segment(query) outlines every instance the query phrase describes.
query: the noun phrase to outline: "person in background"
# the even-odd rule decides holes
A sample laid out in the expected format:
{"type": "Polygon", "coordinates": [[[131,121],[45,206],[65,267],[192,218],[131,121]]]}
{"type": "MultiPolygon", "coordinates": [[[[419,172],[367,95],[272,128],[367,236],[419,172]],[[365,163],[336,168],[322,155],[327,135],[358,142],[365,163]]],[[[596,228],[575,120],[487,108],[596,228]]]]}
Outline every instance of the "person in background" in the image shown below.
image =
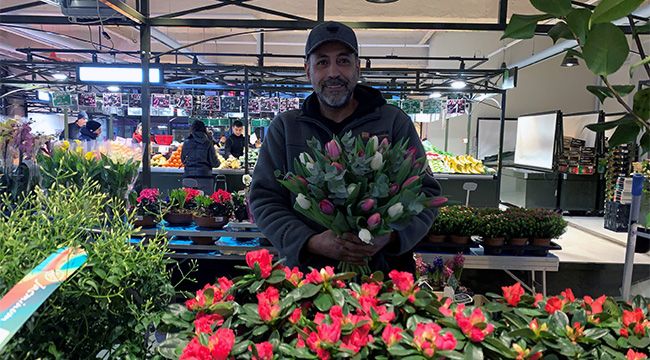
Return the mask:
{"type": "Polygon", "coordinates": [[[220,163],[217,157],[212,138],[208,135],[207,128],[201,120],[197,120],[192,123],[189,135],[183,144],[181,155],[181,160],[184,166],[184,178],[192,179],[196,180],[198,184],[197,188],[201,190],[208,195],[214,193],[215,180],[211,169],[218,167],[220,163]]]}
{"type": "Polygon", "coordinates": [[[91,120],[86,123],[86,126],[82,127],[80,131],[79,140],[84,141],[89,141],[96,140],[101,133],[101,123],[94,120],[91,120]]]}
{"type": "MultiPolygon", "coordinates": [[[[77,121],[67,124],[68,128],[68,139],[75,140],[80,138],[80,130],[87,124],[88,120],[88,114],[84,111],[80,111],[77,115],[77,121]]],[[[65,131],[63,131],[58,139],[63,140],[64,138],[65,131]]]]}
{"type": "Polygon", "coordinates": [[[141,143],[143,141],[142,134],[142,123],[139,123],[136,128],[132,136],[133,142],[137,143],[141,143]]]}
{"type": "Polygon", "coordinates": [[[227,158],[231,155],[236,158],[238,158],[244,155],[244,150],[246,143],[244,134],[244,127],[242,122],[238,120],[233,122],[232,130],[232,134],[228,138],[226,142],[225,149],[225,153],[224,157],[227,158]]]}
{"type": "MultiPolygon", "coordinates": [[[[254,170],[250,195],[252,211],[257,225],[278,251],[289,267],[298,266],[305,271],[310,267],[318,269],[328,265],[335,266],[340,261],[363,265],[367,257],[371,258],[368,264],[373,271],[389,271],[393,269],[414,272],[413,249],[429,231],[436,215],[435,209],[426,209],[408,223],[388,234],[376,237],[372,245],[364,245],[356,235],[348,234],[339,237],[334,232],[311,221],[293,209],[294,198],[277,180],[275,172],[278,170],[285,174],[294,171],[293,165],[300,153],[307,151],[307,139],[316,138],[322,145],[331,140],[333,135],[342,136],[348,132],[353,135],[368,139],[373,136],[395,143],[405,138],[415,150],[417,159],[426,155],[412,121],[400,108],[387,104],[380,91],[357,83],[360,77],[360,64],[356,34],[350,27],[338,22],[325,22],[315,27],[309,34],[305,48],[305,73],[315,91],[305,99],[302,109],[280,113],[271,123],[261,148],[258,161],[254,170]]],[[[438,196],[441,192],[440,184],[428,172],[423,178],[422,191],[428,196],[438,196]]]]}

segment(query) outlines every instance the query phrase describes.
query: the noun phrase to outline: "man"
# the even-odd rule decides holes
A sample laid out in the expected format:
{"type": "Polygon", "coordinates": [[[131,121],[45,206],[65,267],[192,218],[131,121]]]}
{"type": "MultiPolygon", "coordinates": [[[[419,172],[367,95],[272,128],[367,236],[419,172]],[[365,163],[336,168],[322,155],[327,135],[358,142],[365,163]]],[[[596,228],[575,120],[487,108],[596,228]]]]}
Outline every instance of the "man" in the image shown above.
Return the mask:
{"type": "Polygon", "coordinates": [[[238,120],[233,122],[232,130],[232,134],[228,138],[225,145],[225,158],[227,158],[231,155],[238,158],[244,155],[244,148],[246,144],[245,140],[243,123],[238,120]]]}
{"type": "MultiPolygon", "coordinates": [[[[425,155],[424,151],[411,119],[397,107],[387,104],[380,92],[372,88],[356,84],[360,76],[357,39],[351,28],[336,22],[328,22],[317,26],[309,34],[306,45],[305,72],[315,91],[305,101],[302,109],[281,113],[272,122],[262,146],[253,177],[251,192],[251,206],[258,226],[285,259],[288,266],[300,266],[303,270],[309,266],[317,268],[327,265],[335,265],[340,261],[361,265],[370,256],[370,269],[386,271],[396,269],[413,271],[412,249],[428,232],[435,216],[435,210],[425,210],[407,226],[388,235],[374,239],[374,245],[364,245],[355,235],[347,235],[342,238],[310,221],[293,210],[293,199],[288,192],[280,186],[273,173],[276,169],[285,174],[293,170],[293,161],[307,149],[306,140],[316,137],[323,145],[335,135],[341,136],[350,130],[354,136],[368,137],[375,135],[393,142],[407,138],[412,146],[416,146],[418,158],[425,155]]],[[[428,175],[423,182],[423,190],[429,196],[440,195],[440,185],[428,175]]]]}
{"type": "MultiPolygon", "coordinates": [[[[74,122],[68,124],[68,139],[73,140],[79,139],[80,133],[81,128],[85,127],[88,120],[88,114],[84,111],[80,111],[77,116],[77,120],[74,122]]],[[[63,140],[64,138],[65,131],[63,131],[60,136],[60,140],[63,140]]]]}

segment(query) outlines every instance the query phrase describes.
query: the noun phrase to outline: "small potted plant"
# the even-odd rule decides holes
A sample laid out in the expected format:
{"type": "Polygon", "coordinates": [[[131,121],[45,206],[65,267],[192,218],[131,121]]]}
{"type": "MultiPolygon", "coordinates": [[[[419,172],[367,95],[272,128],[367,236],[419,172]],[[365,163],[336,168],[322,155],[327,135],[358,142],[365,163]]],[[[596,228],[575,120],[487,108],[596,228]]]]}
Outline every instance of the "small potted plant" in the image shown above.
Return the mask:
{"type": "Polygon", "coordinates": [[[164,218],[169,224],[179,226],[186,226],[191,224],[193,219],[192,211],[196,206],[194,198],[202,193],[198,190],[190,188],[183,188],[181,189],[174,189],[169,192],[168,210],[164,217],[164,218]]]}
{"type": "Polygon", "coordinates": [[[536,210],[531,213],[533,214],[532,218],[534,222],[532,239],[531,240],[532,245],[539,246],[549,246],[552,239],[558,238],[566,231],[567,223],[562,217],[561,215],[551,211],[545,210],[536,210]]]}
{"type": "Polygon", "coordinates": [[[234,218],[239,222],[243,222],[249,220],[249,214],[246,197],[244,191],[239,191],[241,192],[234,193],[232,197],[234,218]]]}
{"type": "Polygon", "coordinates": [[[433,243],[441,243],[446,241],[449,235],[449,231],[450,213],[445,206],[440,209],[438,214],[431,228],[428,233],[426,238],[428,242],[433,243]]]}
{"type": "Polygon", "coordinates": [[[460,285],[460,279],[464,264],[464,255],[458,254],[445,262],[441,257],[436,257],[431,264],[425,263],[420,256],[416,256],[415,260],[416,268],[416,274],[419,283],[428,285],[438,297],[451,297],[462,289],[460,285]]]}
{"type": "Polygon", "coordinates": [[[163,211],[163,205],[160,196],[159,188],[143,188],[139,194],[135,193],[131,193],[131,203],[134,204],[135,212],[135,218],[133,224],[136,227],[154,227],[161,219],[163,211]]]}
{"type": "Polygon", "coordinates": [[[487,246],[494,247],[503,246],[505,243],[505,230],[508,224],[503,214],[501,213],[490,214],[479,217],[477,221],[477,235],[481,236],[484,245],[487,246]]]}
{"type": "Polygon", "coordinates": [[[473,208],[465,207],[450,207],[449,222],[449,230],[451,234],[450,237],[452,243],[463,245],[470,243],[471,236],[476,235],[476,214],[473,208]]]}
{"type": "Polygon", "coordinates": [[[509,245],[518,246],[523,246],[527,244],[528,240],[531,236],[531,231],[534,225],[531,218],[530,210],[517,208],[511,208],[506,210],[504,214],[507,224],[505,235],[509,245]]]}
{"type": "Polygon", "coordinates": [[[194,198],[196,205],[193,218],[198,227],[216,229],[220,229],[228,223],[233,213],[233,208],[232,195],[224,190],[220,189],[209,196],[199,195],[194,198]]]}

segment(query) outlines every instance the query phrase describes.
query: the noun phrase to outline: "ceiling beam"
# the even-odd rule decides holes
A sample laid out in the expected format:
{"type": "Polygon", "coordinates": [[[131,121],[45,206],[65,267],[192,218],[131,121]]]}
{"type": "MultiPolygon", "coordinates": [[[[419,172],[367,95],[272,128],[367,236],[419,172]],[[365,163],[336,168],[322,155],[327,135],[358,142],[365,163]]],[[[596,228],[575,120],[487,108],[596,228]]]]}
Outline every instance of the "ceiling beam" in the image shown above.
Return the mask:
{"type": "Polygon", "coordinates": [[[6,7],[0,9],[0,14],[2,14],[6,13],[20,10],[34,7],[42,5],[46,4],[45,3],[41,1],[33,1],[35,2],[31,2],[13,6],[6,7]]]}
{"type": "Polygon", "coordinates": [[[137,24],[141,24],[145,22],[145,17],[141,13],[134,9],[124,2],[117,0],[99,0],[105,5],[116,11],[137,24]]]}
{"type": "Polygon", "coordinates": [[[418,43],[418,45],[422,45],[427,44],[432,37],[435,33],[435,31],[431,30],[429,31],[427,31],[427,32],[418,43]]]}

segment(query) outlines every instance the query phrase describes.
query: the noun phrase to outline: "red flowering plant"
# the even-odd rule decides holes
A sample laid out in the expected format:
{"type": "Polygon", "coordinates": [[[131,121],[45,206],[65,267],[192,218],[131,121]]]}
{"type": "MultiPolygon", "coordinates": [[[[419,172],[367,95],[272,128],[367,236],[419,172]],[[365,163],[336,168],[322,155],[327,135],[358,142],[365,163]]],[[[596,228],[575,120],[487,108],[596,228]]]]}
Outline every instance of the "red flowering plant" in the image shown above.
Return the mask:
{"type": "MultiPolygon", "coordinates": [[[[437,207],[445,203],[447,198],[430,198],[422,190],[422,182],[426,174],[426,157],[415,159],[416,148],[408,145],[406,139],[392,145],[385,138],[380,144],[376,135],[365,141],[361,136],[355,138],[348,132],[341,138],[335,137],[324,145],[315,139],[307,141],[309,152],[302,153],[294,162],[294,172],[286,174],[281,178],[280,183],[296,196],[294,205],[294,209],[309,219],[341,236],[346,233],[351,233],[367,244],[372,244],[374,237],[386,235],[408,223],[412,217],[416,216],[427,208],[437,207]]],[[[369,268],[341,263],[340,270],[345,271],[352,271],[362,274],[369,274],[369,268]]]]}
{"type": "Polygon", "coordinates": [[[233,201],[231,193],[227,192],[221,188],[209,196],[203,195],[196,195],[193,200],[196,205],[194,212],[195,216],[206,217],[222,217],[229,220],[233,215],[233,201]]]}
{"type": "Polygon", "coordinates": [[[164,204],[161,198],[159,188],[144,188],[138,193],[134,192],[130,194],[130,203],[135,212],[136,216],[142,217],[143,216],[153,216],[159,222],[164,212],[164,204]]]}
{"type": "Polygon", "coordinates": [[[521,285],[503,286],[503,295],[489,294],[494,299],[482,306],[455,305],[450,298],[438,299],[429,289],[418,287],[412,274],[393,270],[385,280],[382,272],[364,276],[361,283],[354,282],[350,273],[337,274],[333,268],[315,269],[304,275],[298,268],[288,269],[265,249],[247,253],[244,274],[231,280],[222,277],[213,285],[208,284],[183,304],[174,304],[163,318],[158,331],[168,331],[167,340],[157,348],[158,354],[171,359],[367,359],[539,359],[543,358],[627,359],[641,359],[648,354],[648,304],[640,297],[632,303],[618,303],[607,297],[579,299],[568,289],[555,297],[527,294],[521,285]],[[552,313],[546,309],[549,301],[554,304],[552,313]]]}
{"type": "Polygon", "coordinates": [[[187,214],[191,213],[197,206],[194,200],[197,196],[203,193],[199,190],[185,187],[178,189],[174,189],[169,192],[169,197],[167,203],[168,211],[174,213],[187,214]]]}

